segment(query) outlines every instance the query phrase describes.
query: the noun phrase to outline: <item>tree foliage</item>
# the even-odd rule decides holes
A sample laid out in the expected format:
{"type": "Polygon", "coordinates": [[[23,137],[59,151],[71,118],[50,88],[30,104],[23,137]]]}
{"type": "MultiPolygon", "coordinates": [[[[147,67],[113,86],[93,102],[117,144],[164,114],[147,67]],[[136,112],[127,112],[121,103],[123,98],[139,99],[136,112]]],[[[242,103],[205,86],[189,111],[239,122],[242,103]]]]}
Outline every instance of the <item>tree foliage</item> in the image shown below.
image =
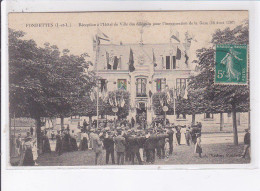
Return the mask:
{"type": "MultiPolygon", "coordinates": [[[[236,110],[241,112],[248,111],[249,107],[249,86],[223,85],[218,85],[214,84],[214,69],[216,64],[214,58],[215,54],[215,50],[214,48],[216,44],[248,44],[248,22],[243,25],[239,25],[233,29],[227,28],[223,30],[216,30],[212,37],[212,41],[213,47],[209,48],[204,48],[197,50],[197,58],[196,62],[198,63],[200,71],[198,75],[192,77],[189,86],[188,96],[190,100],[195,99],[194,101],[201,104],[197,105],[211,113],[228,112],[232,110],[232,105],[236,106],[236,110]],[[207,105],[207,108],[203,107],[207,105]]],[[[199,109],[195,109],[196,113],[200,113],[202,111],[199,109]]]]}
{"type": "Polygon", "coordinates": [[[78,103],[82,101],[83,97],[88,96],[95,85],[95,78],[94,73],[90,72],[86,73],[86,61],[84,55],[77,56],[69,54],[69,50],[65,49],[61,54],[57,46],[46,43],[45,42],[44,47],[38,47],[34,40],[23,40],[25,33],[21,31],[15,31],[11,29],[9,31],[9,59],[10,101],[10,114],[16,113],[16,116],[36,118],[43,117],[64,117],[76,112],[78,103]]]}
{"type": "Polygon", "coordinates": [[[232,44],[236,45],[244,44],[248,45],[249,41],[248,30],[248,21],[243,24],[238,26],[233,29],[227,28],[223,30],[218,29],[212,36],[212,47],[206,48],[202,48],[197,51],[197,60],[195,60],[199,67],[199,73],[191,78],[189,85],[188,97],[190,101],[191,110],[195,113],[208,112],[213,113],[228,112],[232,111],[233,115],[233,121],[234,143],[237,146],[238,142],[236,119],[236,112],[242,112],[249,111],[249,85],[222,85],[214,84],[214,76],[215,78],[214,70],[217,63],[216,63],[214,58],[215,54],[215,48],[214,48],[216,44],[232,44]]]}
{"type": "Polygon", "coordinates": [[[125,118],[129,115],[130,105],[130,94],[128,91],[122,90],[114,90],[116,91],[112,91],[108,92],[108,96],[105,102],[104,109],[104,114],[113,116],[115,114],[112,109],[114,108],[112,107],[116,107],[118,108],[118,112],[116,112],[116,115],[117,115],[119,119],[125,118]]]}
{"type": "MultiPolygon", "coordinates": [[[[152,97],[152,103],[153,111],[154,111],[156,115],[163,115],[166,113],[163,111],[163,107],[166,106],[168,107],[168,112],[167,110],[166,115],[174,115],[174,104],[173,99],[169,99],[166,92],[156,92],[158,93],[154,93],[152,97]]],[[[170,97],[173,97],[172,93],[174,92],[170,91],[170,97]]]]}

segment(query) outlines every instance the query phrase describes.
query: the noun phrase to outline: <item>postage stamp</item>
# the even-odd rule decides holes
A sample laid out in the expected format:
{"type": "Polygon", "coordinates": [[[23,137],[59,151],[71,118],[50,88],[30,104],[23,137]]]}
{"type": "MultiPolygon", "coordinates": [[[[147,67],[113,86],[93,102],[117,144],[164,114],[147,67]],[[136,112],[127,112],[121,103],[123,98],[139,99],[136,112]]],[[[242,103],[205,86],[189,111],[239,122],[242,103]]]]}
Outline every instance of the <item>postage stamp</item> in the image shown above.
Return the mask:
{"type": "Polygon", "coordinates": [[[246,85],[247,83],[247,45],[242,45],[222,44],[218,44],[220,45],[216,45],[215,66],[215,83],[224,84],[241,84],[246,85]]]}

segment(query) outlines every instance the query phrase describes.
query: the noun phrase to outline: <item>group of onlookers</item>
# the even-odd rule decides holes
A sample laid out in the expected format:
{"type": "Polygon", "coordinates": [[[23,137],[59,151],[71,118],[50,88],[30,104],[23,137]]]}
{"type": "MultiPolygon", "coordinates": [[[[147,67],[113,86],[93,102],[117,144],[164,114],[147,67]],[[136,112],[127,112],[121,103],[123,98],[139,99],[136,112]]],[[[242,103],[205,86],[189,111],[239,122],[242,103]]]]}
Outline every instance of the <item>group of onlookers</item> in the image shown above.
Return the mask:
{"type": "MultiPolygon", "coordinates": [[[[164,126],[160,124],[156,124],[152,127],[145,129],[138,127],[133,128],[123,125],[120,127],[88,128],[88,124],[84,123],[80,133],[76,134],[68,128],[57,132],[56,137],[56,146],[55,151],[60,155],[66,152],[92,150],[95,154],[95,164],[99,165],[104,163],[102,156],[105,149],[105,164],[109,164],[110,157],[112,164],[122,165],[127,161],[131,164],[135,164],[136,159],[139,165],[145,163],[152,164],[155,162],[156,158],[168,160],[169,156],[173,154],[173,149],[174,145],[181,145],[186,144],[187,146],[194,145],[194,152],[202,158],[201,133],[202,125],[199,123],[193,126],[174,126],[173,124],[164,126]]],[[[33,135],[33,131],[30,131],[25,138],[22,139],[20,133],[16,141],[16,149],[20,159],[19,165],[28,166],[37,165],[36,161],[38,157],[37,146],[37,142],[33,135]]],[[[42,136],[41,140],[42,148],[42,153],[50,153],[51,151],[49,138],[46,131],[42,131],[42,136]]],[[[249,152],[250,156],[250,132],[247,128],[244,138],[244,149],[242,157],[244,158],[249,152]]],[[[53,135],[50,139],[54,140],[53,135]]]]}
{"type": "MultiPolygon", "coordinates": [[[[195,145],[195,151],[201,157],[202,150],[200,140],[201,128],[199,127],[195,132],[192,127],[170,126],[164,128],[158,127],[146,129],[138,128],[129,128],[122,125],[121,127],[113,128],[114,127],[96,128],[81,128],[79,150],[86,151],[84,150],[92,149],[95,153],[95,164],[102,164],[102,153],[104,148],[106,157],[105,162],[108,165],[110,157],[112,164],[122,165],[127,161],[134,165],[136,159],[140,165],[145,162],[154,164],[156,156],[160,159],[168,159],[173,153],[174,139],[177,145],[184,144],[190,145],[193,141],[195,145]],[[193,139],[195,134],[195,140],[193,139]]],[[[57,135],[56,150],[59,154],[68,151],[66,148],[70,147],[67,143],[72,142],[73,138],[67,130],[61,141],[59,134],[57,135]],[[67,140],[67,136],[71,138],[67,140]]]]}

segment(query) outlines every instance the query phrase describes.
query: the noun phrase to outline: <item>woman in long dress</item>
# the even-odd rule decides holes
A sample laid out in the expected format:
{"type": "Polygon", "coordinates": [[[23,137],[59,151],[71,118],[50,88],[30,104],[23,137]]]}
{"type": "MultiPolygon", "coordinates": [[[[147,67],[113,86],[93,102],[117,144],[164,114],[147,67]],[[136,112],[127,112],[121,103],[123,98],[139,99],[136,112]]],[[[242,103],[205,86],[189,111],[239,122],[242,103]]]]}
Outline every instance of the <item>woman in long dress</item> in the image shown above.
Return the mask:
{"type": "Polygon", "coordinates": [[[181,145],[186,144],[186,139],[185,135],[186,131],[186,128],[182,127],[180,131],[181,135],[180,145],[181,143],[181,145]]]}
{"type": "Polygon", "coordinates": [[[77,151],[78,149],[76,138],[76,136],[73,130],[72,129],[71,137],[70,138],[72,151],[77,151]]]}
{"type": "Polygon", "coordinates": [[[65,130],[64,135],[62,142],[62,152],[70,152],[71,150],[70,137],[68,132],[66,131],[65,130]]]}
{"type": "Polygon", "coordinates": [[[186,129],[185,135],[186,139],[186,143],[189,147],[191,142],[191,136],[190,129],[189,125],[186,129]]]}
{"type": "Polygon", "coordinates": [[[83,132],[81,136],[82,136],[81,143],[81,145],[80,150],[83,151],[88,150],[88,139],[89,141],[88,134],[85,132],[83,132]]]}
{"type": "Polygon", "coordinates": [[[47,135],[47,132],[45,132],[45,135],[43,137],[43,153],[50,153],[51,151],[49,139],[47,135]]]}
{"type": "Polygon", "coordinates": [[[33,147],[32,140],[31,140],[32,138],[31,137],[27,137],[26,136],[25,141],[23,145],[24,152],[24,156],[22,165],[25,166],[34,166],[35,162],[34,162],[32,149],[33,147]]]}
{"type": "Polygon", "coordinates": [[[56,147],[55,151],[60,155],[62,154],[62,139],[60,133],[60,132],[59,130],[56,136],[56,147]]]}
{"type": "Polygon", "coordinates": [[[35,137],[32,141],[32,149],[33,159],[35,163],[35,165],[39,165],[36,163],[36,161],[38,157],[38,156],[37,141],[35,137]]]}

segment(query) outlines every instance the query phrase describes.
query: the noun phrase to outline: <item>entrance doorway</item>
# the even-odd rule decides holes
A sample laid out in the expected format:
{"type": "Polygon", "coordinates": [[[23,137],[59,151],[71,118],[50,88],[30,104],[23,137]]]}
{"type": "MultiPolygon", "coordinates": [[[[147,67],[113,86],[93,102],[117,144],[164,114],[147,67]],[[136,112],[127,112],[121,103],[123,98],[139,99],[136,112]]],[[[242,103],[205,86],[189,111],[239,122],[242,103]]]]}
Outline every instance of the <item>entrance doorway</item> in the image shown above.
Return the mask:
{"type": "Polygon", "coordinates": [[[145,106],[145,103],[144,102],[140,102],[139,104],[139,108],[137,108],[136,115],[137,113],[136,118],[136,122],[142,126],[144,129],[145,127],[145,126],[147,119],[147,110],[145,106]]]}

